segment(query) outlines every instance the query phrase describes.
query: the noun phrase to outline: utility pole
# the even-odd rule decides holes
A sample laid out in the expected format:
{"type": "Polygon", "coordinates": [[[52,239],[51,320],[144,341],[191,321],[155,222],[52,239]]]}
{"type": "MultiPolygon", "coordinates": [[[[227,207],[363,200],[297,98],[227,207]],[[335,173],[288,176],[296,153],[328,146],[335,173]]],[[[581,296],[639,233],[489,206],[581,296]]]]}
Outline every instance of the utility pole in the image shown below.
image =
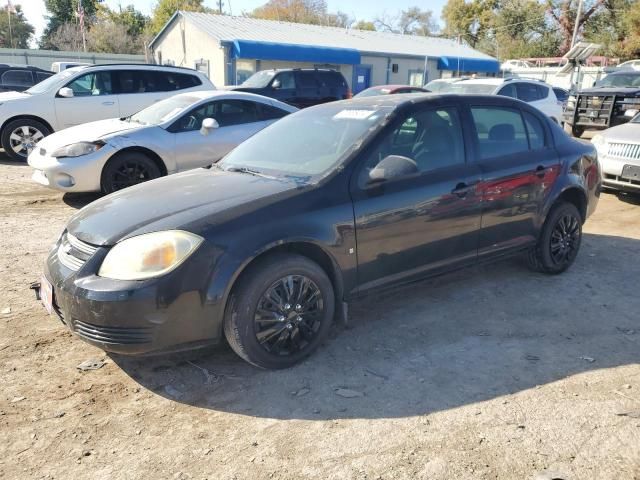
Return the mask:
{"type": "Polygon", "coordinates": [[[224,4],[223,0],[218,0],[217,2],[218,6],[218,10],[219,14],[223,14],[223,8],[224,4]]]}

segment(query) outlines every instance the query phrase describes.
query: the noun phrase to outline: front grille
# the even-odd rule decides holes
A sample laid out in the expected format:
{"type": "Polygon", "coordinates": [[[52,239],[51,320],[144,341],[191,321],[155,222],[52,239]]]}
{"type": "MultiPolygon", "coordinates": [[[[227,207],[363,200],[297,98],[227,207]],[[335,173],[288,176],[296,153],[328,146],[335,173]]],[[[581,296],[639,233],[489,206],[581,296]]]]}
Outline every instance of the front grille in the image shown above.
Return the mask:
{"type": "Polygon", "coordinates": [[[615,95],[606,96],[580,95],[577,100],[577,123],[597,124],[608,125],[615,101],[615,95]]]}
{"type": "Polygon", "coordinates": [[[98,247],[93,246],[82,241],[76,237],[66,232],[62,237],[57,253],[58,258],[61,264],[74,271],[79,270],[93,254],[97,251],[98,247]]]}
{"type": "Polygon", "coordinates": [[[640,144],[616,143],[608,143],[607,153],[606,155],[610,157],[620,158],[627,159],[640,159],[640,144]]]}
{"type": "Polygon", "coordinates": [[[617,175],[608,174],[604,174],[604,177],[605,181],[608,180],[612,180],[621,183],[625,183],[634,186],[640,187],[640,181],[622,177],[617,175]]]}
{"type": "Polygon", "coordinates": [[[131,327],[111,327],[99,326],[77,320],[74,320],[73,324],[75,333],[80,336],[88,340],[104,343],[113,344],[143,344],[151,342],[152,338],[152,328],[144,327],[135,328],[131,327]]]}

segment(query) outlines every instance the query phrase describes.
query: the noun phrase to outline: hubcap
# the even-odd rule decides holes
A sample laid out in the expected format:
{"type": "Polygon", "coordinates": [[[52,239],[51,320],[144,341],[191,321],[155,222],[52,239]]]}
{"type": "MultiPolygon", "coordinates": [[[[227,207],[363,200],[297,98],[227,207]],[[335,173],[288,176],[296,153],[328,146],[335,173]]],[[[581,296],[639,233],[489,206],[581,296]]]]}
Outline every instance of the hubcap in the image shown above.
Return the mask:
{"type": "Polygon", "coordinates": [[[271,354],[284,356],[291,355],[306,348],[316,336],[320,328],[324,314],[324,304],[322,294],[317,285],[310,278],[300,275],[290,275],[273,283],[263,294],[258,302],[254,316],[256,337],[260,345],[271,354]]]}
{"type": "Polygon", "coordinates": [[[115,190],[119,190],[151,179],[151,174],[144,165],[134,161],[135,162],[126,162],[115,171],[112,178],[112,185],[115,190]]]}
{"type": "Polygon", "coordinates": [[[12,150],[17,154],[25,157],[30,154],[37,144],[45,136],[42,132],[36,128],[31,126],[23,126],[17,128],[11,132],[9,139],[12,150]]]}
{"type": "Polygon", "coordinates": [[[550,251],[553,262],[557,265],[561,265],[571,261],[575,255],[577,250],[580,236],[580,224],[578,219],[572,215],[567,214],[561,217],[557,222],[551,234],[550,251]]]}

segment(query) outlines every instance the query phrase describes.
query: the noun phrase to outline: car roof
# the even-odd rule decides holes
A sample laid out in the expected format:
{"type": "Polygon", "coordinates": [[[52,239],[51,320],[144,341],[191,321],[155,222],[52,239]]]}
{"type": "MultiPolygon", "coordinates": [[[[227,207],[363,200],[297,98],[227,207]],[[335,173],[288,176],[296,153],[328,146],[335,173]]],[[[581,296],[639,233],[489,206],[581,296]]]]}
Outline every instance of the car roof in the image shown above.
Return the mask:
{"type": "Polygon", "coordinates": [[[186,72],[192,74],[204,75],[203,73],[191,68],[185,67],[166,65],[149,64],[141,63],[107,63],[103,64],[80,65],[65,69],[75,71],[106,68],[123,69],[159,70],[168,70],[180,72],[186,72]]]}
{"type": "Polygon", "coordinates": [[[236,91],[234,90],[201,90],[177,94],[175,97],[183,96],[194,97],[200,100],[219,99],[227,98],[232,99],[243,99],[268,104],[272,104],[290,111],[294,111],[298,109],[276,99],[253,93],[236,91]]]}

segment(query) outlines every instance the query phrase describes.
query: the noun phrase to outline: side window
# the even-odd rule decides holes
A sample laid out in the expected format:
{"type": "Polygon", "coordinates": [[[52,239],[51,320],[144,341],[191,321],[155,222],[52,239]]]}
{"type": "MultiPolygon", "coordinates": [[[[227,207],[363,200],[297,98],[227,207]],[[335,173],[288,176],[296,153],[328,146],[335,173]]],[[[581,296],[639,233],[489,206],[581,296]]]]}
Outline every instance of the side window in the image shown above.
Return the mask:
{"type": "Polygon", "coordinates": [[[281,109],[277,107],[265,104],[260,104],[260,108],[261,112],[260,116],[260,120],[264,121],[278,119],[283,117],[289,114],[289,112],[281,109]]]}
{"type": "Polygon", "coordinates": [[[19,70],[8,70],[3,73],[1,77],[1,81],[3,85],[14,86],[33,86],[33,79],[31,71],[19,70]]]}
{"type": "Polygon", "coordinates": [[[255,122],[259,120],[256,104],[254,102],[243,100],[225,100],[217,102],[217,110],[214,117],[218,122],[221,127],[242,124],[255,122]]]}
{"type": "Polygon", "coordinates": [[[193,109],[184,115],[179,119],[170,127],[169,131],[176,133],[193,131],[201,129],[202,121],[206,118],[216,118],[217,104],[219,102],[210,102],[193,109]]]}
{"type": "Polygon", "coordinates": [[[541,99],[538,92],[537,85],[525,82],[520,82],[516,84],[517,98],[525,102],[530,102],[535,101],[541,99]]]}
{"type": "Polygon", "coordinates": [[[131,70],[119,70],[114,72],[116,92],[120,94],[143,93],[145,92],[144,85],[140,76],[137,71],[131,70]]]}
{"type": "Polygon", "coordinates": [[[545,138],[544,129],[542,124],[538,118],[528,112],[523,112],[524,117],[527,129],[530,147],[531,150],[536,150],[545,148],[545,138]]]}
{"type": "Polygon", "coordinates": [[[528,151],[529,146],[525,129],[521,114],[518,110],[496,107],[472,107],[471,110],[475,126],[480,155],[482,160],[528,151]]]}
{"type": "Polygon", "coordinates": [[[538,94],[538,98],[540,99],[544,99],[548,97],[549,95],[549,88],[543,85],[537,85],[538,94]]]}
{"type": "Polygon", "coordinates": [[[568,97],[568,93],[564,90],[559,88],[555,88],[553,89],[558,101],[562,102],[566,101],[568,97]]]}
{"type": "Polygon", "coordinates": [[[506,85],[499,90],[498,95],[514,98],[517,98],[516,88],[514,84],[511,83],[506,85]]]}
{"type": "Polygon", "coordinates": [[[160,91],[172,91],[195,87],[202,84],[199,78],[193,75],[164,71],[157,71],[159,72],[154,72],[156,76],[155,78],[159,85],[160,91]]]}
{"type": "Polygon", "coordinates": [[[177,84],[179,89],[185,89],[194,87],[202,84],[201,80],[197,76],[188,74],[181,73],[177,73],[173,75],[175,75],[177,84]]]}
{"type": "Polygon", "coordinates": [[[38,83],[48,78],[54,74],[52,73],[50,73],[36,72],[36,82],[38,83]]]}
{"type": "Polygon", "coordinates": [[[296,84],[293,72],[282,72],[275,76],[277,77],[273,80],[277,79],[280,83],[280,89],[296,89],[296,84]]]}
{"type": "Polygon", "coordinates": [[[74,96],[90,96],[109,95],[113,93],[111,77],[111,72],[105,71],[89,73],[77,78],[65,86],[72,89],[74,93],[74,96]]]}
{"type": "Polygon", "coordinates": [[[330,72],[322,71],[318,73],[317,79],[322,87],[331,88],[339,88],[346,87],[345,82],[340,74],[336,72],[330,72]]]}
{"type": "Polygon", "coordinates": [[[464,143],[461,124],[457,108],[437,108],[417,112],[406,118],[400,125],[385,136],[366,161],[359,177],[359,184],[362,188],[367,182],[369,173],[380,161],[390,155],[404,156],[415,161],[420,173],[428,172],[440,168],[463,164],[465,159],[464,143]]]}
{"type": "Polygon", "coordinates": [[[299,72],[298,77],[299,83],[298,88],[317,88],[318,84],[316,80],[314,72],[309,72],[305,71],[303,72],[299,72]]]}

